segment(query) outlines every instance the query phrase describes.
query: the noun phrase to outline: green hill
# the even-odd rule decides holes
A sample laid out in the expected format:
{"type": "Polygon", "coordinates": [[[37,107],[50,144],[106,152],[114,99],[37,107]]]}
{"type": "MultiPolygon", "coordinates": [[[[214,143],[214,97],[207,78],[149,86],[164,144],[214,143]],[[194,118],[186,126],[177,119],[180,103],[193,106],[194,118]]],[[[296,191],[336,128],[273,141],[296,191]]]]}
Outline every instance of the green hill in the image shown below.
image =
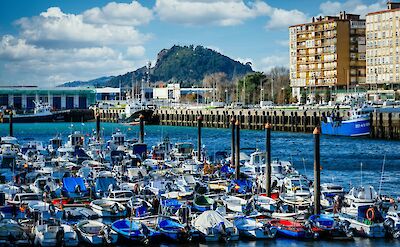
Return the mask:
{"type": "MultiPolygon", "coordinates": [[[[228,79],[242,76],[253,71],[250,64],[243,64],[217,52],[211,49],[200,46],[174,46],[171,48],[162,50],[158,53],[156,65],[150,69],[150,80],[152,83],[159,82],[179,82],[183,86],[190,86],[199,82],[207,75],[218,72],[222,72],[226,74],[228,79]]],[[[106,80],[94,80],[86,82],[65,83],[61,86],[89,86],[93,82],[97,82],[91,86],[104,86],[117,87],[121,84],[122,87],[130,86],[133,82],[138,83],[144,78],[147,70],[145,66],[132,72],[117,76],[110,77],[106,80]]]]}

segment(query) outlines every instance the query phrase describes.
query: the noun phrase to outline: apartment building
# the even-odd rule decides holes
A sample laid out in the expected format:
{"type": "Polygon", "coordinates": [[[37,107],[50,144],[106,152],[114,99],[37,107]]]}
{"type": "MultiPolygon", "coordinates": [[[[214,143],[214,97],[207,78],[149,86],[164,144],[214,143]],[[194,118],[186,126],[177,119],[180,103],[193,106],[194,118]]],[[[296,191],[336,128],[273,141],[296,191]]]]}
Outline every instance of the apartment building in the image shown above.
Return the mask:
{"type": "Polygon", "coordinates": [[[387,2],[388,9],[367,14],[366,19],[366,32],[367,44],[366,51],[367,61],[366,65],[367,73],[366,81],[370,88],[371,89],[400,89],[400,7],[400,3],[387,2]]]}
{"type": "Polygon", "coordinates": [[[347,89],[355,87],[358,83],[365,83],[365,79],[366,73],[365,69],[366,57],[365,20],[361,19],[359,15],[349,14],[342,12],[337,16],[330,16],[313,18],[311,23],[300,24],[289,27],[290,43],[290,81],[292,89],[292,94],[299,99],[304,91],[309,95],[315,95],[316,91],[323,92],[334,89],[347,89]]]}

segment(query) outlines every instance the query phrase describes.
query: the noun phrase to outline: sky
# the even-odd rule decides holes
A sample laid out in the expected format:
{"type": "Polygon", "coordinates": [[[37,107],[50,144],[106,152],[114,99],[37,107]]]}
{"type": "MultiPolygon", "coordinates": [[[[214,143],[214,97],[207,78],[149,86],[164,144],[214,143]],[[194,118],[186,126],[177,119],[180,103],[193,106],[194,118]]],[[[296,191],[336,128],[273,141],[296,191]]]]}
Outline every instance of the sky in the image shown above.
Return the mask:
{"type": "Polygon", "coordinates": [[[386,0],[331,0],[327,1],[307,0],[143,0],[137,1],[127,0],[112,1],[98,0],[0,0],[0,86],[15,85],[32,85],[51,87],[67,81],[95,79],[102,76],[119,75],[146,65],[148,61],[155,62],[159,51],[177,45],[201,45],[215,50],[243,63],[252,62],[254,70],[266,72],[275,66],[288,66],[289,57],[288,48],[288,29],[290,25],[309,22],[313,16],[337,15],[341,10],[363,16],[369,12],[385,9],[386,0]]]}

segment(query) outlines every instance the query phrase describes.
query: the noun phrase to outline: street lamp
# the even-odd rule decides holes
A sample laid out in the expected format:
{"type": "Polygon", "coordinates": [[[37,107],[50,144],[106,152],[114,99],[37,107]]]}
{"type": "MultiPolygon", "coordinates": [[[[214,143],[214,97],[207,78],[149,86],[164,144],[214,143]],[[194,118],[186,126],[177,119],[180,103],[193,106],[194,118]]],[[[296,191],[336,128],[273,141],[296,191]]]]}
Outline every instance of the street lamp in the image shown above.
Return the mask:
{"type": "Polygon", "coordinates": [[[283,101],[283,104],[287,103],[285,101],[284,89],[286,88],[282,87],[281,89],[281,93],[283,101]]]}
{"type": "Polygon", "coordinates": [[[228,91],[229,90],[225,89],[225,103],[227,106],[228,102],[228,91]]]}
{"type": "Polygon", "coordinates": [[[261,101],[264,101],[264,88],[261,88],[261,101]]]}

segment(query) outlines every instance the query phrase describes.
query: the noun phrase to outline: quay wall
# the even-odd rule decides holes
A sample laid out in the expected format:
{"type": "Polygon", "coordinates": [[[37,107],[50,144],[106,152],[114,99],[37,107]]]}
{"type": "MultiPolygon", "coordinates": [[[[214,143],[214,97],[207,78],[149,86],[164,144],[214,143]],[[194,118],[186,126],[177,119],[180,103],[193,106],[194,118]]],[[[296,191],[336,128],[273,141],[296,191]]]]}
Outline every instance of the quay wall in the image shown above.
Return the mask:
{"type": "MultiPolygon", "coordinates": [[[[320,125],[321,121],[329,114],[331,110],[319,109],[295,110],[261,109],[157,109],[154,114],[159,118],[159,125],[182,126],[197,126],[197,117],[202,115],[203,121],[203,126],[213,128],[229,128],[231,119],[239,120],[242,129],[259,130],[263,130],[266,122],[271,123],[274,131],[302,132],[311,133],[316,126],[320,125]]],[[[371,133],[370,137],[373,138],[383,139],[400,140],[400,112],[375,112],[370,114],[371,133]]],[[[345,110],[340,110],[338,115],[343,116],[348,112],[345,110]]]]}

